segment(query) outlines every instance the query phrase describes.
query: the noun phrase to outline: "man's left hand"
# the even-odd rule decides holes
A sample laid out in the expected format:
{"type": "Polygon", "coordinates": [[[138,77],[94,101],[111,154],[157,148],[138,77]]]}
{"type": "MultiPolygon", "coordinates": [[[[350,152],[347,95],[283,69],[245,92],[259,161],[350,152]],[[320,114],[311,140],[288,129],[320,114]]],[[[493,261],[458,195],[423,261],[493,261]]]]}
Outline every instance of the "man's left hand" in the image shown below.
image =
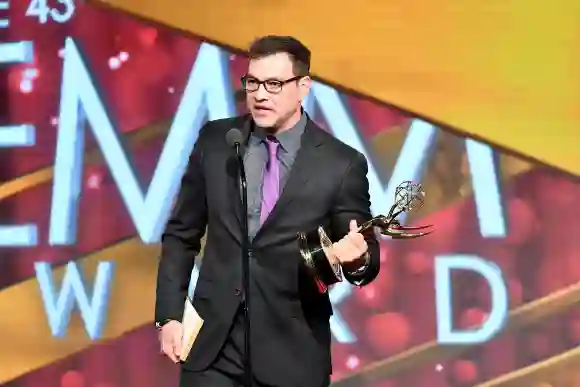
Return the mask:
{"type": "Polygon", "coordinates": [[[363,235],[358,232],[359,227],[358,226],[356,220],[351,220],[349,233],[339,241],[333,244],[332,252],[342,265],[351,266],[357,262],[363,260],[363,256],[367,252],[368,248],[367,244],[363,235]]]}

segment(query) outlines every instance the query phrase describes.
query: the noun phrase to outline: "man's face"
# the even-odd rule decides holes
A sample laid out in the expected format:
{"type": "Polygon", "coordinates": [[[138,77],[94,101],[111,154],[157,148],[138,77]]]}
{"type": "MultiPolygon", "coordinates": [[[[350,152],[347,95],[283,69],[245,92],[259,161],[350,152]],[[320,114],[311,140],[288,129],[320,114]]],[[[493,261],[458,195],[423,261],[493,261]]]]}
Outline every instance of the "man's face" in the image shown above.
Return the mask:
{"type": "Polygon", "coordinates": [[[293,64],[288,54],[284,53],[279,53],[259,58],[250,60],[246,77],[247,90],[253,90],[259,83],[258,90],[252,91],[247,91],[246,96],[247,107],[257,125],[264,128],[287,129],[286,125],[289,119],[294,116],[299,109],[302,101],[306,96],[310,87],[310,77],[303,77],[287,83],[283,83],[296,77],[293,71],[293,64]],[[266,82],[266,84],[259,84],[260,82],[266,82]]]}

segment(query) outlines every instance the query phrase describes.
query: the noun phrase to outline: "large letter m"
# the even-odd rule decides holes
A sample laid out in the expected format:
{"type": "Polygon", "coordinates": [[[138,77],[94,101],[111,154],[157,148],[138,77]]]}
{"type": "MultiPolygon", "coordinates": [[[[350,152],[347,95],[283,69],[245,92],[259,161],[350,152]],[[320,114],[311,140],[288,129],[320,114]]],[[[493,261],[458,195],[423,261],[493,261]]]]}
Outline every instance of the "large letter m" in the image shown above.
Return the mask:
{"type": "Polygon", "coordinates": [[[85,139],[84,127],[87,122],[103,155],[139,235],[146,244],[158,242],[170,211],[172,200],[179,188],[180,181],[199,131],[207,117],[211,120],[232,116],[234,112],[234,105],[228,73],[227,58],[217,47],[202,43],[191,72],[183,95],[169,132],[152,179],[147,190],[139,181],[132,167],[126,150],[123,146],[118,126],[111,120],[91,76],[77,47],[72,39],[68,38],[65,44],[65,51],[55,163],[49,241],[53,245],[74,244],[77,232],[78,202],[81,195],[84,145],[85,139]]]}

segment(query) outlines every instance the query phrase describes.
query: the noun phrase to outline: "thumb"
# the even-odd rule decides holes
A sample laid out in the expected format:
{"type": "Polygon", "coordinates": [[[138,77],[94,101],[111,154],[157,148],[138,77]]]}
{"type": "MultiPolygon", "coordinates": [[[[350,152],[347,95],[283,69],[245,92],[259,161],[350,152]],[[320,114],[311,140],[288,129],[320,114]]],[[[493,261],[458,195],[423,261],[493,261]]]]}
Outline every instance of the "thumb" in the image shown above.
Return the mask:
{"type": "Polygon", "coordinates": [[[349,227],[351,232],[358,232],[358,227],[357,222],[356,220],[352,220],[350,221],[350,225],[349,227]]]}

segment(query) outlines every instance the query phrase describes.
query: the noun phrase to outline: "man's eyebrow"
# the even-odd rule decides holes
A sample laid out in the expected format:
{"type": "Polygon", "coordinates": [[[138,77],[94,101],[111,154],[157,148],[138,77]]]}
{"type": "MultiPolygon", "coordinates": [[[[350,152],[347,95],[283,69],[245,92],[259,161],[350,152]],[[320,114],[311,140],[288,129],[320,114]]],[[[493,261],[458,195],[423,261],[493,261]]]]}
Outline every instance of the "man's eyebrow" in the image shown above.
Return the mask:
{"type": "Polygon", "coordinates": [[[246,78],[250,78],[256,80],[260,82],[272,81],[283,82],[283,80],[275,77],[270,77],[263,80],[261,80],[257,77],[249,73],[247,75],[246,73],[246,78]]]}

